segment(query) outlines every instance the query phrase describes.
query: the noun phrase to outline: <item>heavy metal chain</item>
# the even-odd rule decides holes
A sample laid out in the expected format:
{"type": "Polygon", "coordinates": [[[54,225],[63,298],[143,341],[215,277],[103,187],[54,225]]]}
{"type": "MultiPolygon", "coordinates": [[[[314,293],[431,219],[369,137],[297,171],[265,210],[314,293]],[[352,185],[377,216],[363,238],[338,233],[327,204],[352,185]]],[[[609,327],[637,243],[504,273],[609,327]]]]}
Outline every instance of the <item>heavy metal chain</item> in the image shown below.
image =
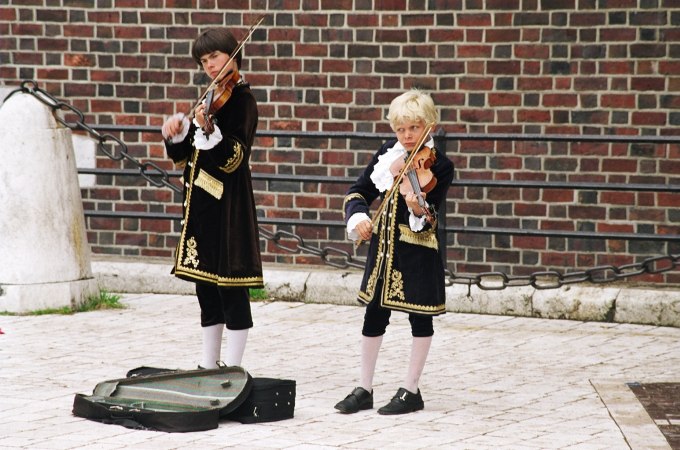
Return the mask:
{"type": "Polygon", "coordinates": [[[289,253],[296,254],[302,252],[320,257],[325,264],[341,269],[345,269],[350,267],[362,269],[365,267],[365,260],[355,258],[348,252],[344,250],[331,247],[319,248],[306,245],[302,237],[293,233],[281,230],[274,232],[267,231],[260,228],[260,235],[273,242],[276,247],[289,253]],[[280,239],[290,239],[295,241],[294,246],[284,245],[280,239]]]}
{"type": "Polygon", "coordinates": [[[132,164],[138,169],[141,176],[154,186],[159,187],[167,187],[177,192],[182,192],[180,188],[170,182],[168,172],[152,162],[140,162],[128,153],[128,146],[117,137],[110,134],[101,134],[86,123],[82,112],[74,106],[59,100],[39,87],[34,80],[24,80],[18,89],[11,91],[5,99],[18,92],[31,94],[44,104],[52,109],[55,119],[64,126],[72,130],[83,130],[98,141],[98,149],[114,161],[126,160],[132,164]],[[58,112],[71,112],[77,116],[77,120],[73,122],[66,122],[58,112]],[[112,144],[112,152],[107,148],[112,144]]]}
{"type": "MultiPolygon", "coordinates": [[[[514,276],[499,272],[487,272],[474,275],[455,274],[446,268],[446,285],[460,284],[468,286],[468,293],[472,285],[484,290],[500,290],[511,287],[531,286],[536,289],[553,289],[572,284],[588,282],[598,284],[606,283],[646,274],[656,274],[674,270],[678,265],[680,255],[665,255],[646,259],[641,262],[619,266],[610,265],[593,267],[584,271],[572,272],[562,274],[556,271],[540,271],[524,276],[514,276]]],[[[170,182],[168,172],[152,162],[140,162],[128,153],[128,147],[121,139],[109,134],[101,134],[86,123],[82,112],[75,107],[57,99],[42,89],[32,80],[24,80],[19,88],[9,93],[5,99],[18,92],[29,93],[53,110],[55,120],[72,130],[84,130],[98,141],[98,148],[113,161],[127,160],[139,170],[139,174],[155,187],[166,187],[181,194],[182,189],[170,182]],[[67,122],[58,113],[63,111],[74,113],[78,119],[74,122],[67,122]],[[108,147],[112,142],[114,151],[109,151],[108,147]]],[[[302,237],[293,233],[281,230],[273,232],[259,227],[260,235],[269,240],[279,249],[292,254],[304,253],[318,256],[325,264],[341,269],[354,268],[363,269],[366,260],[355,258],[347,251],[331,247],[320,248],[306,245],[302,237]],[[295,245],[286,245],[281,241],[293,241],[295,245]]]]}
{"type": "Polygon", "coordinates": [[[510,287],[531,286],[536,289],[553,289],[572,284],[588,282],[598,284],[622,280],[630,277],[648,274],[657,274],[673,270],[677,267],[680,260],[680,254],[676,255],[667,255],[648,258],[640,262],[618,266],[609,265],[593,267],[584,271],[561,273],[554,271],[539,271],[526,276],[516,276],[508,275],[502,272],[487,272],[474,275],[469,275],[454,274],[447,270],[447,285],[461,284],[470,286],[474,285],[483,290],[500,290],[510,287]]]}
{"type": "MultiPolygon", "coordinates": [[[[155,187],[167,187],[181,194],[182,189],[169,181],[169,175],[167,171],[152,162],[140,162],[128,153],[128,146],[117,137],[109,134],[101,134],[86,123],[83,113],[75,107],[58,99],[39,87],[34,80],[24,80],[18,88],[12,91],[6,96],[5,100],[14,94],[20,92],[30,94],[47,106],[51,108],[55,118],[59,123],[72,130],[84,130],[92,137],[98,141],[98,148],[107,156],[114,161],[127,160],[139,170],[139,174],[155,187]],[[77,120],[73,122],[66,122],[59,113],[63,111],[71,112],[77,116],[77,120]],[[114,144],[113,151],[109,151],[108,146],[110,142],[114,144]]],[[[351,267],[363,269],[365,261],[355,259],[349,252],[332,247],[318,248],[306,245],[301,237],[292,233],[280,230],[274,233],[259,227],[260,235],[273,242],[275,246],[287,252],[296,254],[302,252],[318,256],[324,263],[337,268],[345,269],[351,267]],[[282,243],[282,239],[291,239],[297,242],[293,248],[282,243]]]]}

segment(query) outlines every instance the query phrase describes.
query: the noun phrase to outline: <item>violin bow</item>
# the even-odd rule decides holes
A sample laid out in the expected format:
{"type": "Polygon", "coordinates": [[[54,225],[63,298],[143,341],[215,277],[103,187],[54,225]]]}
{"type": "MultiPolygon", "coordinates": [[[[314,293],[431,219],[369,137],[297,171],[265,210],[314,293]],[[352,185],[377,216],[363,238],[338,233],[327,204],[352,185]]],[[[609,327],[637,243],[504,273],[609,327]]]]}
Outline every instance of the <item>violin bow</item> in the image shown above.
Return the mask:
{"type": "Polygon", "coordinates": [[[201,96],[198,101],[191,110],[188,117],[192,117],[196,109],[205,99],[209,92],[211,92],[224,75],[225,75],[226,69],[238,54],[248,40],[252,35],[257,27],[259,26],[266,16],[264,14],[259,16],[251,26],[247,34],[239,43],[236,49],[232,53],[229,59],[223,66],[217,75],[212,81],[208,87],[201,96]]]}
{"type": "MultiPolygon", "coordinates": [[[[401,179],[412,163],[418,150],[423,146],[429,134],[435,126],[435,123],[430,123],[425,126],[423,131],[408,156],[403,167],[397,177],[394,178],[393,184],[383,199],[376,212],[371,220],[371,227],[375,227],[375,221],[379,219],[386,205],[401,183],[401,179]]],[[[356,243],[356,249],[364,242],[360,238],[356,243]]]]}

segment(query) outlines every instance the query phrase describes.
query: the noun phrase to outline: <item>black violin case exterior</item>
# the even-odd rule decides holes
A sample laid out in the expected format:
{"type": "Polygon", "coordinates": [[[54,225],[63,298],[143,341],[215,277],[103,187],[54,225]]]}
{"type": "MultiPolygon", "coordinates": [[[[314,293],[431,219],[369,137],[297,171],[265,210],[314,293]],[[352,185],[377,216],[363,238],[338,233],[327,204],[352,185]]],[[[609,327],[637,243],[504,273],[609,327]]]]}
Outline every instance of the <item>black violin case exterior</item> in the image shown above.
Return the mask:
{"type": "Polygon", "coordinates": [[[269,378],[253,378],[252,389],[247,398],[234,411],[227,414],[225,418],[247,424],[263,422],[279,421],[285,419],[292,418],[294,414],[296,390],[296,384],[294,380],[290,380],[269,378]]]}
{"type": "Polygon", "coordinates": [[[292,418],[294,413],[295,381],[287,380],[253,378],[244,368],[236,366],[222,366],[216,369],[178,370],[143,367],[131,370],[125,378],[104,381],[97,384],[92,395],[76,394],[73,406],[73,415],[105,423],[121,425],[129,428],[173,432],[201,431],[217,428],[220,420],[228,419],[246,423],[264,422],[292,418]]]}

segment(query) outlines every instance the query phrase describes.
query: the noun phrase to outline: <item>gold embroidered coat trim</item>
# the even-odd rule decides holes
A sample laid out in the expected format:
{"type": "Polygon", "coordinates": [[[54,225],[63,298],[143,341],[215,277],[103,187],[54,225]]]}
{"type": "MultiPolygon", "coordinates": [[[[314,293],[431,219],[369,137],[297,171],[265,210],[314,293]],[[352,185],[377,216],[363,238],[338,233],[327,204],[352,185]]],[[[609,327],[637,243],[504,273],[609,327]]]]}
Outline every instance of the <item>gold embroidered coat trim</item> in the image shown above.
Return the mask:
{"type": "Polygon", "coordinates": [[[345,206],[347,202],[353,199],[361,199],[366,203],[367,203],[365,199],[361,194],[357,193],[353,193],[351,194],[346,196],[344,199],[342,207],[343,215],[343,219],[345,219],[345,214],[346,216],[345,210],[345,206]]]}
{"type": "Polygon", "coordinates": [[[199,264],[197,246],[197,242],[193,236],[187,241],[187,246],[186,255],[183,261],[183,265],[188,266],[190,263],[195,269],[199,264]]]}
{"type": "Polygon", "coordinates": [[[413,232],[408,225],[400,224],[400,241],[416,245],[419,245],[438,250],[438,241],[435,229],[432,229],[421,232],[413,232]]]}
{"type": "Polygon", "coordinates": [[[188,276],[194,280],[211,282],[223,287],[261,287],[263,284],[263,277],[221,277],[211,273],[183,266],[175,268],[175,275],[181,275],[188,276]]]}
{"type": "MultiPolygon", "coordinates": [[[[376,261],[364,291],[359,291],[358,298],[363,303],[367,304],[374,298],[378,279],[382,273],[384,286],[379,300],[381,305],[388,308],[409,313],[415,312],[424,314],[435,315],[445,313],[446,309],[445,304],[433,306],[420,305],[406,300],[404,290],[402,273],[394,267],[394,262],[397,204],[396,194],[399,190],[395,190],[395,195],[390,199],[379,220],[375,225],[374,231],[379,237],[376,261]]],[[[404,227],[408,228],[409,234],[417,235],[426,233],[414,233],[407,225],[399,224],[399,234],[403,236],[404,227]]],[[[404,239],[400,236],[399,241],[411,240],[410,236],[404,239]]],[[[436,232],[432,230],[433,236],[436,244],[436,232]]],[[[430,238],[421,238],[428,243],[428,248],[430,238]]],[[[414,243],[424,245],[418,241],[414,243]]],[[[437,245],[432,248],[437,249],[437,245]]]]}
{"type": "Polygon", "coordinates": [[[194,182],[195,185],[203,189],[218,200],[222,198],[223,192],[223,183],[209,174],[203,170],[199,168],[199,173],[194,182]]]}
{"type": "MultiPolygon", "coordinates": [[[[263,284],[263,277],[221,277],[216,274],[203,271],[197,269],[198,263],[198,251],[196,242],[193,236],[186,240],[186,227],[190,211],[193,186],[199,183],[188,183],[186,195],[187,201],[184,216],[184,225],[182,229],[176,252],[175,269],[174,275],[185,276],[194,280],[211,282],[220,286],[231,287],[261,287],[263,284]],[[189,263],[195,267],[188,267],[189,263]]],[[[199,152],[195,151],[192,160],[190,176],[190,180],[194,180],[195,167],[199,152]]]]}
{"type": "Polygon", "coordinates": [[[230,158],[229,158],[224,166],[219,168],[227,173],[231,173],[237,169],[241,163],[243,159],[244,155],[243,149],[240,142],[236,141],[233,147],[234,155],[230,158]]]}

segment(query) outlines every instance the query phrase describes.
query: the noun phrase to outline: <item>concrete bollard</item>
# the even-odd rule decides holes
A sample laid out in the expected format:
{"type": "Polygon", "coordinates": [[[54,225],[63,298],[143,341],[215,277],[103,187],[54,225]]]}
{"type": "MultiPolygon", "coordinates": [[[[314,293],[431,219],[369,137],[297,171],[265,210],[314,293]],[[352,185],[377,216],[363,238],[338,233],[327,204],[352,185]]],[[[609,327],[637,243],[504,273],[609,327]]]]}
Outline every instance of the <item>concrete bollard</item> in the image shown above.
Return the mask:
{"type": "Polygon", "coordinates": [[[89,297],[98,294],[97,281],[92,275],[90,255],[70,129],[61,125],[55,120],[51,109],[29,94],[15,93],[0,106],[0,265],[0,311],[23,313],[36,310],[80,305],[89,297]]]}

